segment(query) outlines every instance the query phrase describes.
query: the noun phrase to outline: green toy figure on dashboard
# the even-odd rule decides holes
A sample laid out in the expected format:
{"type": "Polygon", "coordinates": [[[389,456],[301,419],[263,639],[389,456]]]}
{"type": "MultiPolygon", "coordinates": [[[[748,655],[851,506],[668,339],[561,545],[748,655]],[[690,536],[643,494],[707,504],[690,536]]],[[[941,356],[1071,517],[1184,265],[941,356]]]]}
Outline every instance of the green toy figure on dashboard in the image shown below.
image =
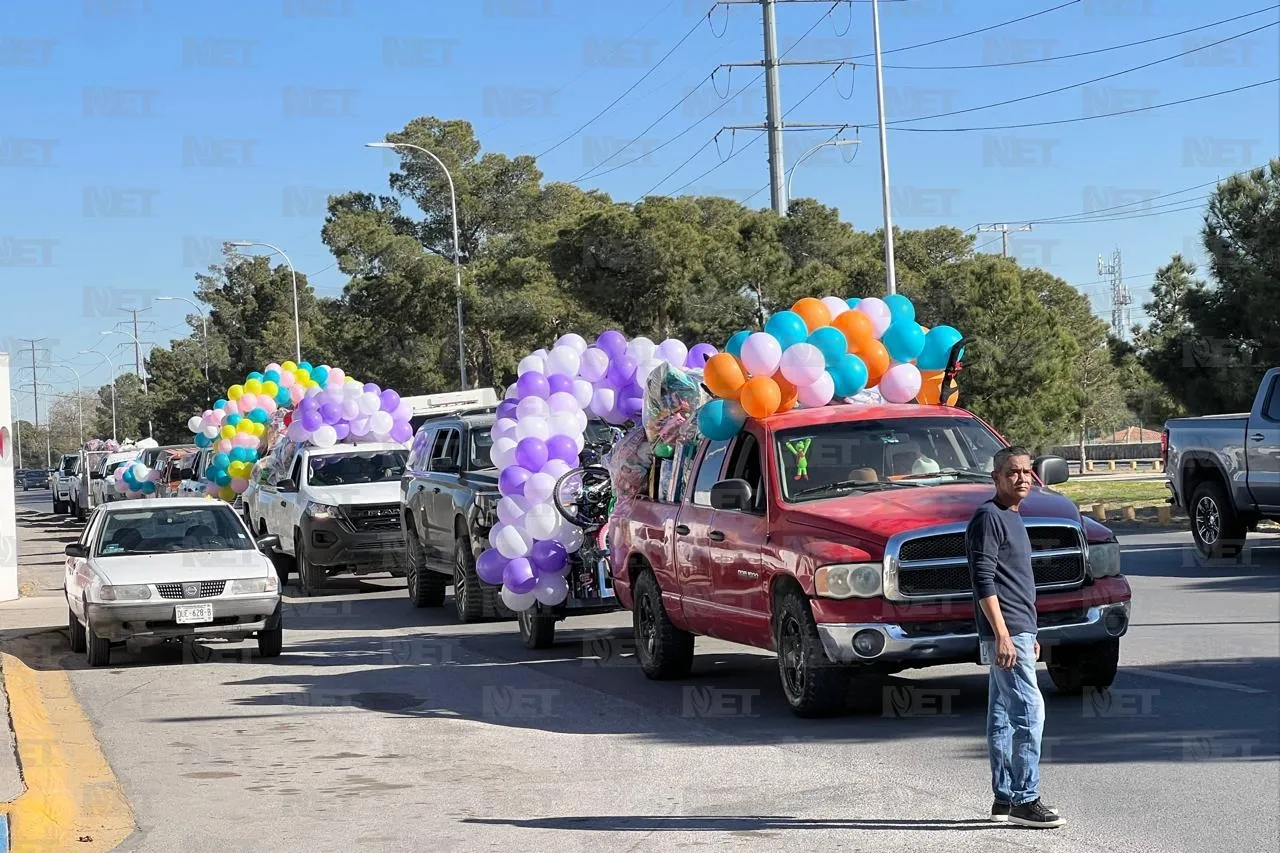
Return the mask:
{"type": "Polygon", "coordinates": [[[796,472],[794,478],[797,481],[809,479],[807,469],[808,463],[807,454],[812,442],[812,438],[806,438],[793,442],[788,442],[786,445],[787,449],[796,457],[796,472]]]}

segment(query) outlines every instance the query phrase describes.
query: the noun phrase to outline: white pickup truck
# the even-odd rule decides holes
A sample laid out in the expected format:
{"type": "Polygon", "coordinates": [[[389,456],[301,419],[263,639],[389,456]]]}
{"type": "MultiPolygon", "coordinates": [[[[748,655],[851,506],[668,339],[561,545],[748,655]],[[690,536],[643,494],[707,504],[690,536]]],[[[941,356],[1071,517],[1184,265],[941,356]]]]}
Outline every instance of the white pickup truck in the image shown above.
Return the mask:
{"type": "Polygon", "coordinates": [[[305,595],[321,592],[329,576],[348,573],[359,575],[382,573],[405,576],[406,554],[400,523],[400,480],[407,464],[408,448],[400,443],[338,444],[328,448],[297,444],[283,436],[267,456],[260,460],[243,495],[243,511],[250,528],[257,535],[276,535],[280,541],[275,559],[283,586],[291,562],[305,595]]]}
{"type": "Polygon", "coordinates": [[[71,513],[70,491],[72,483],[75,478],[76,471],[79,461],[79,454],[65,454],[61,458],[57,472],[52,479],[51,488],[53,495],[53,512],[58,515],[71,513]]]}

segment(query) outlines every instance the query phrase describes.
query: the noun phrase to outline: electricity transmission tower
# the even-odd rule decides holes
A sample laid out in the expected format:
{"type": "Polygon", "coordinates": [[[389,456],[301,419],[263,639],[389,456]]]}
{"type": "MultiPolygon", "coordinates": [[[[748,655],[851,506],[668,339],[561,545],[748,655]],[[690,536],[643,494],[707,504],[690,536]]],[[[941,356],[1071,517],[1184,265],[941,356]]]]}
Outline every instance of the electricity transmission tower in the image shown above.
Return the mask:
{"type": "Polygon", "coordinates": [[[1112,308],[1111,321],[1113,332],[1120,339],[1127,340],[1128,332],[1132,324],[1131,309],[1131,297],[1125,284],[1122,269],[1121,251],[1118,247],[1113,250],[1111,262],[1104,262],[1103,256],[1099,254],[1097,267],[1099,276],[1109,276],[1111,284],[1110,289],[1112,308]]]}
{"type": "MultiPolygon", "coordinates": [[[[977,228],[977,232],[997,232],[1001,233],[1002,245],[1002,256],[1008,258],[1008,235],[1011,227],[1005,223],[994,223],[992,224],[980,224],[977,228]]],[[[1017,226],[1014,230],[1020,232],[1028,232],[1032,230],[1032,226],[1029,224],[1017,226]]]]}

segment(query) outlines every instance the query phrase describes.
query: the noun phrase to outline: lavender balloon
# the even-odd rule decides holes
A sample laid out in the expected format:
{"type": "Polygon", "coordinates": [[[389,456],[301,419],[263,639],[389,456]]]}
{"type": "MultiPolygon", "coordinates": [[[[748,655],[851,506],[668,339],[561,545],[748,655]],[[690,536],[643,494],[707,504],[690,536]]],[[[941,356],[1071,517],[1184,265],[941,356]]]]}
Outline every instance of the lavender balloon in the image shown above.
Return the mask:
{"type": "Polygon", "coordinates": [[[550,387],[547,377],[539,373],[529,372],[520,377],[517,383],[517,389],[521,398],[533,397],[546,398],[550,396],[550,387]]]}
{"type": "Polygon", "coordinates": [[[503,583],[505,570],[509,562],[495,549],[488,549],[476,560],[476,572],[482,582],[494,585],[503,583]]]}
{"type": "Polygon", "coordinates": [[[610,330],[601,334],[596,342],[596,346],[607,354],[611,360],[625,353],[628,343],[627,339],[621,332],[614,330],[610,330]]]}
{"type": "Polygon", "coordinates": [[[515,400],[504,400],[498,406],[496,410],[496,419],[502,419],[506,418],[513,419],[516,417],[516,412],[518,404],[515,400]]]}
{"type": "Polygon", "coordinates": [[[381,410],[392,413],[396,410],[400,403],[401,399],[398,393],[390,389],[385,389],[380,395],[381,410]]]}
{"type": "Polygon", "coordinates": [[[557,540],[544,540],[533,543],[529,560],[537,574],[543,574],[561,571],[566,563],[568,554],[564,545],[557,540]]]}
{"type": "Polygon", "coordinates": [[[572,394],[573,388],[573,378],[569,376],[561,374],[556,374],[548,376],[548,382],[551,395],[558,393],[567,393],[572,394]]]}
{"type": "Polygon", "coordinates": [[[505,496],[511,496],[522,495],[526,483],[531,475],[530,471],[517,465],[504,469],[499,476],[499,490],[505,496]]]}
{"type": "Polygon", "coordinates": [[[706,343],[699,343],[690,349],[684,365],[688,368],[698,370],[703,369],[707,360],[718,352],[716,348],[706,343]]]}
{"type": "Polygon", "coordinates": [[[540,439],[533,437],[529,437],[518,442],[516,450],[516,464],[521,467],[531,472],[540,471],[549,459],[548,445],[540,439]]]}
{"type": "Polygon", "coordinates": [[[382,389],[377,385],[373,383],[366,383],[363,387],[363,392],[367,393],[371,393],[376,395],[380,394],[382,389]]]}
{"type": "Polygon", "coordinates": [[[558,459],[570,465],[576,465],[578,461],[578,453],[577,444],[572,436],[561,434],[551,436],[545,444],[549,459],[558,459]]]}
{"type": "Polygon", "coordinates": [[[526,593],[532,591],[537,586],[537,580],[529,560],[525,558],[517,558],[510,561],[504,570],[502,579],[505,586],[517,593],[526,593]]]}

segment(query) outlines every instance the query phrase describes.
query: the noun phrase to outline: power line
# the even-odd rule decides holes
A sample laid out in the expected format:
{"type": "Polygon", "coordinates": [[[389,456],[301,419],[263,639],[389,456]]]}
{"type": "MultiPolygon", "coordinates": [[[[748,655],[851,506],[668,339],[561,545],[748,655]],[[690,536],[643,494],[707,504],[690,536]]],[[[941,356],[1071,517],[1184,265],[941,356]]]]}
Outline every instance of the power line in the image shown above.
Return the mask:
{"type": "MultiPolygon", "coordinates": [[[[935,45],[964,38],[1025,21],[1077,4],[1082,0],[1068,0],[1070,1],[1046,9],[970,31],[903,47],[880,51],[882,56],[893,53],[902,52],[935,45]]],[[[868,53],[832,61],[849,61],[874,57],[874,53],[868,53]]]]}

